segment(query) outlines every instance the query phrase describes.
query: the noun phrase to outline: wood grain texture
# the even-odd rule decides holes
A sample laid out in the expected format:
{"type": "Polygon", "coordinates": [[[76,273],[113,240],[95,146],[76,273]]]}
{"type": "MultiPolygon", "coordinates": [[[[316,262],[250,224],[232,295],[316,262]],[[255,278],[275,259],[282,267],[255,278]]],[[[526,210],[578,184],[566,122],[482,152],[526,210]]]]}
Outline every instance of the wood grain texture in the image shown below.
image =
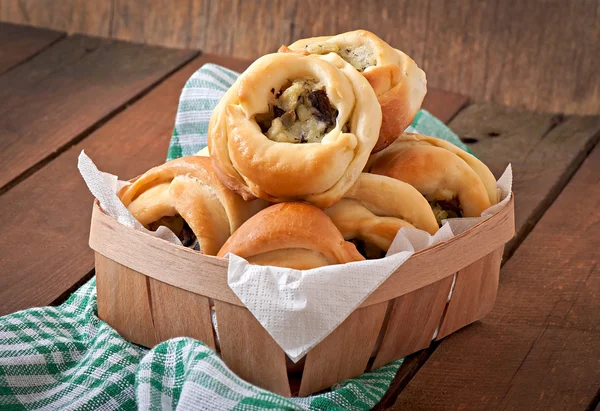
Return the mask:
{"type": "Polygon", "coordinates": [[[0,129],[3,135],[0,141],[0,161],[3,165],[3,172],[0,176],[0,187],[4,186],[81,136],[87,130],[137,96],[191,58],[196,52],[170,50],[160,47],[150,47],[81,36],[67,38],[44,51],[30,61],[21,65],[0,78],[0,129]]]}
{"type": "Polygon", "coordinates": [[[435,330],[440,324],[454,275],[450,275],[434,284],[421,288],[392,301],[386,330],[373,364],[372,369],[376,369],[391,362],[430,346],[435,330]]]}
{"type": "Polygon", "coordinates": [[[202,341],[212,349],[216,348],[215,338],[213,329],[209,299],[204,297],[147,277],[153,321],[157,343],[176,337],[190,337],[202,341]]]}
{"type": "Polygon", "coordinates": [[[332,386],[335,383],[362,375],[365,370],[374,348],[382,326],[387,309],[388,303],[384,302],[355,310],[330,334],[307,354],[299,392],[299,396],[306,396],[332,386]]]}
{"type": "Polygon", "coordinates": [[[138,101],[131,107],[119,114],[85,139],[67,150],[41,169],[0,197],[0,215],[12,217],[3,220],[4,235],[0,239],[0,250],[13,249],[12,253],[3,253],[0,263],[0,315],[33,306],[50,304],[91,272],[94,266],[94,255],[88,245],[89,229],[93,198],[76,169],[77,157],[83,148],[100,169],[109,171],[124,179],[135,177],[151,167],[164,162],[168,147],[181,90],[186,80],[208,59],[200,57],[187,65],[138,101]]]}
{"type": "Polygon", "coordinates": [[[436,339],[441,339],[461,328],[479,320],[491,311],[496,300],[499,278],[499,274],[504,247],[500,247],[488,255],[465,268],[458,271],[450,302],[449,302],[438,332],[436,339]]]}
{"type": "Polygon", "coordinates": [[[97,253],[95,262],[96,272],[96,280],[98,307],[98,317],[112,326],[126,340],[148,347],[152,347],[158,343],[154,328],[150,296],[147,277],[115,262],[97,253]]]}
{"type": "Polygon", "coordinates": [[[286,356],[284,352],[248,309],[215,300],[215,308],[217,319],[218,333],[222,358],[231,370],[243,379],[268,390],[287,397],[291,395],[286,366],[286,356]]]}
{"type": "Polygon", "coordinates": [[[462,111],[450,122],[450,126],[472,149],[498,178],[509,162],[513,165],[513,190],[515,194],[516,223],[517,237],[507,245],[505,255],[509,256],[532,228],[578,168],[587,154],[600,138],[600,116],[565,116],[548,113],[540,113],[492,104],[473,104],[462,111]]]}
{"type": "Polygon", "coordinates": [[[31,1],[15,0],[0,0],[0,20],[5,21],[42,27],[52,28],[57,30],[87,34],[97,36],[108,37],[111,31],[112,4],[108,1],[66,0],[35,0],[31,1]]]}
{"type": "Polygon", "coordinates": [[[95,258],[95,269],[97,289],[98,317],[106,322],[127,340],[149,348],[168,339],[178,337],[190,337],[200,340],[213,349],[216,347],[208,298],[162,283],[96,253],[95,258]]]}
{"type": "Polygon", "coordinates": [[[468,104],[469,98],[468,96],[439,89],[433,89],[429,87],[421,108],[430,112],[441,121],[446,124],[463,108],[468,104]]]}
{"type": "Polygon", "coordinates": [[[65,36],[65,33],[52,30],[42,29],[5,23],[0,23],[0,74],[4,73],[20,63],[25,61],[33,56],[56,41],[65,36]]]}
{"type": "Polygon", "coordinates": [[[497,303],[493,311],[481,321],[446,338],[400,395],[393,409],[438,410],[462,409],[485,410],[491,409],[580,410],[592,405],[600,379],[600,312],[597,305],[600,292],[600,271],[597,263],[600,258],[600,237],[597,233],[600,222],[600,149],[598,146],[586,160],[570,182],[515,253],[502,269],[497,303]]]}
{"type": "Polygon", "coordinates": [[[71,31],[95,34],[133,41],[170,46],[196,48],[209,52],[253,59],[263,54],[276,51],[281,44],[288,44],[298,38],[338,33],[359,28],[373,31],[394,46],[408,53],[427,73],[430,86],[470,95],[476,101],[486,101],[538,110],[585,114],[599,114],[600,78],[596,74],[600,61],[600,55],[597,51],[600,33],[600,0],[563,1],[559,0],[465,0],[458,2],[451,0],[380,0],[370,1],[350,0],[341,3],[333,0],[259,0],[251,1],[229,0],[180,0],[176,6],[163,0],[116,0],[112,2],[87,2],[83,0],[65,0],[58,2],[35,0],[0,0],[0,20],[71,31]]]}

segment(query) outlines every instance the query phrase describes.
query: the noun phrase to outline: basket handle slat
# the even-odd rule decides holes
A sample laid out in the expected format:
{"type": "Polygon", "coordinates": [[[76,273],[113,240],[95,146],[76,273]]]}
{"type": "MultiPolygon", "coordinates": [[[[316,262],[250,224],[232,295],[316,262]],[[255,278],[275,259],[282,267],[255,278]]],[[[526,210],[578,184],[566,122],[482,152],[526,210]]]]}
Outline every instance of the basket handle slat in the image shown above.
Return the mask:
{"type": "Polygon", "coordinates": [[[494,305],[498,289],[500,267],[504,249],[504,245],[479,260],[459,271],[458,270],[455,286],[438,334],[436,340],[443,338],[459,329],[480,319],[490,312],[494,305]]]}
{"type": "Polygon", "coordinates": [[[320,343],[307,354],[306,360],[299,392],[299,396],[305,396],[331,386],[337,382],[362,375],[365,370],[381,329],[387,309],[387,302],[356,309],[348,318],[320,343]]]}
{"type": "Polygon", "coordinates": [[[451,275],[431,285],[422,288],[397,298],[391,302],[391,307],[386,328],[378,351],[371,369],[376,369],[391,362],[430,346],[433,335],[440,322],[447,300],[453,278],[451,275]]]}
{"type": "Polygon", "coordinates": [[[246,308],[220,301],[215,301],[215,308],[217,320],[217,329],[222,357],[230,369],[243,379],[251,383],[289,398],[291,394],[286,365],[286,356],[284,352],[257,320],[246,308]]]}

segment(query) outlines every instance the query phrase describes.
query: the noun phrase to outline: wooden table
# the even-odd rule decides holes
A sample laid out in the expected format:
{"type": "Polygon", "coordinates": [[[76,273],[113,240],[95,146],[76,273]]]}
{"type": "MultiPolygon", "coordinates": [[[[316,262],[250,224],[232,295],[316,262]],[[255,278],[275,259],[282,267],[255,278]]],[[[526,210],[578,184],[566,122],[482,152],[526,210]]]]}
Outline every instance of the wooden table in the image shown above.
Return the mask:
{"type": "MultiPolygon", "coordinates": [[[[600,148],[595,146],[600,136],[600,116],[565,116],[468,101],[466,96],[431,89],[423,106],[444,121],[464,140],[497,176],[511,162],[515,177],[517,236],[506,248],[497,303],[490,315],[407,359],[378,408],[421,410],[456,409],[558,409],[595,409],[600,395],[600,202],[600,148]]],[[[84,149],[100,168],[128,179],[165,160],[180,91],[187,78],[204,63],[212,62],[242,71],[249,62],[194,51],[166,49],[0,23],[0,212],[4,234],[0,239],[0,316],[32,306],[57,304],[94,274],[93,254],[87,245],[92,199],[76,169],[77,155],[84,149]]]]}

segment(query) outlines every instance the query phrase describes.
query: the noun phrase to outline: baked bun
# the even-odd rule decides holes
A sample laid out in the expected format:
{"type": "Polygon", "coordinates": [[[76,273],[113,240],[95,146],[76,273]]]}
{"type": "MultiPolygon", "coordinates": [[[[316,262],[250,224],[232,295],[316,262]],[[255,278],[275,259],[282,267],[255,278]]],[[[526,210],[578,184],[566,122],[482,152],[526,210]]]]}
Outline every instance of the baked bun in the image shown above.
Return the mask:
{"type": "Polygon", "coordinates": [[[377,152],[388,146],[401,133],[410,125],[421,105],[427,90],[425,73],[416,64],[411,58],[401,51],[393,48],[384,41],[372,33],[364,30],[358,30],[329,37],[316,37],[299,40],[287,47],[283,46],[279,52],[292,51],[307,54],[323,55],[330,53],[336,53],[349,63],[366,78],[374,90],[381,106],[383,117],[378,141],[372,152],[377,152]]]}
{"type": "Polygon", "coordinates": [[[495,178],[489,169],[478,159],[448,142],[437,138],[410,133],[402,133],[395,142],[383,151],[372,156],[369,161],[366,170],[372,173],[389,176],[412,185],[429,201],[438,220],[453,217],[478,217],[486,209],[497,202],[498,197],[495,178]]]}
{"type": "Polygon", "coordinates": [[[267,265],[297,269],[310,269],[328,265],[345,263],[364,260],[353,244],[344,240],[343,236],[323,211],[309,204],[293,202],[273,205],[259,212],[240,227],[227,241],[217,255],[223,257],[229,252],[244,258],[252,264],[267,265]]]}
{"type": "Polygon", "coordinates": [[[362,246],[365,253],[370,246],[374,246],[384,252],[388,250],[399,229],[405,226],[418,228],[426,231],[433,235],[438,229],[438,223],[426,199],[413,187],[401,181],[385,176],[363,173],[356,182],[340,201],[325,211],[342,234],[346,240],[360,241],[367,244],[357,244],[360,251],[362,246]]]}
{"type": "Polygon", "coordinates": [[[148,229],[155,230],[161,225],[167,226],[179,237],[186,246],[191,246],[197,240],[201,253],[215,256],[230,235],[250,217],[267,204],[261,201],[250,203],[246,202],[238,195],[225,187],[218,179],[210,159],[206,157],[189,156],[173,160],[149,170],[119,192],[120,199],[136,219],[148,229]]]}
{"type": "Polygon", "coordinates": [[[324,208],[338,201],[359,176],[378,137],[381,120],[381,111],[374,92],[367,81],[348,63],[335,54],[324,56],[304,56],[294,53],[281,53],[262,56],[242,74],[219,102],[210,119],[208,134],[210,156],[221,180],[230,188],[238,192],[246,199],[260,198],[273,202],[304,200],[324,208]]]}

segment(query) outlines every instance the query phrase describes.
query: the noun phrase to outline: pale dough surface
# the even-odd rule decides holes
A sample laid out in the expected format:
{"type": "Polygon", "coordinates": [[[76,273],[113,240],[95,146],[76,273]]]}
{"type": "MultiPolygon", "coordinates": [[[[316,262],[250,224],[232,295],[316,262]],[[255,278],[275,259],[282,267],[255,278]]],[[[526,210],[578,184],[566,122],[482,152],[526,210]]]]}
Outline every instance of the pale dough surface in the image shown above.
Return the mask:
{"type": "Polygon", "coordinates": [[[456,197],[459,201],[463,217],[478,217],[486,209],[497,202],[496,182],[493,175],[483,163],[470,154],[443,140],[432,137],[409,133],[403,133],[394,143],[384,150],[371,156],[366,169],[372,173],[389,176],[412,185],[430,201],[449,201],[456,197]]]}
{"type": "Polygon", "coordinates": [[[326,265],[339,264],[364,260],[353,244],[345,241],[342,235],[325,213],[321,209],[305,203],[293,202],[273,205],[261,211],[251,218],[236,231],[219,251],[218,256],[225,256],[229,251],[255,264],[275,266],[298,269],[306,269],[315,268],[326,265]]]}
{"type": "Polygon", "coordinates": [[[405,226],[418,228],[426,231],[433,235],[438,229],[438,225],[434,215],[427,201],[420,192],[408,184],[390,177],[373,174],[363,173],[357,181],[340,202],[325,210],[327,214],[342,233],[346,240],[357,238],[375,245],[385,251],[389,248],[399,229],[405,226]]]}
{"type": "Polygon", "coordinates": [[[247,202],[226,187],[219,180],[208,157],[190,156],[173,160],[151,169],[139,177],[130,185],[123,188],[119,194],[120,199],[136,219],[146,226],[164,217],[181,216],[188,224],[196,236],[202,253],[214,256],[230,235],[250,217],[266,205],[263,201],[247,202]]]}
{"type": "Polygon", "coordinates": [[[302,56],[295,53],[278,53],[260,57],[241,75],[217,105],[210,119],[208,136],[210,156],[221,180],[230,188],[238,192],[246,199],[260,198],[273,202],[304,200],[324,208],[338,201],[359,176],[378,137],[381,121],[381,110],[375,94],[368,81],[349,64],[334,54],[323,56],[302,56]],[[274,93],[291,80],[310,79],[315,81],[316,87],[324,89],[331,104],[338,112],[335,125],[322,139],[321,143],[292,143],[272,141],[261,130],[255,119],[256,115],[269,112],[273,103],[274,93]]]}
{"type": "Polygon", "coordinates": [[[374,90],[382,109],[383,116],[379,139],[372,152],[378,152],[386,147],[411,124],[422,103],[427,91],[426,75],[408,55],[392,47],[373,33],[363,30],[358,30],[327,37],[317,37],[298,40],[287,47],[283,47],[280,51],[285,51],[289,50],[301,53],[316,54],[336,53],[354,63],[354,67],[360,71],[369,82],[374,90]]]}

